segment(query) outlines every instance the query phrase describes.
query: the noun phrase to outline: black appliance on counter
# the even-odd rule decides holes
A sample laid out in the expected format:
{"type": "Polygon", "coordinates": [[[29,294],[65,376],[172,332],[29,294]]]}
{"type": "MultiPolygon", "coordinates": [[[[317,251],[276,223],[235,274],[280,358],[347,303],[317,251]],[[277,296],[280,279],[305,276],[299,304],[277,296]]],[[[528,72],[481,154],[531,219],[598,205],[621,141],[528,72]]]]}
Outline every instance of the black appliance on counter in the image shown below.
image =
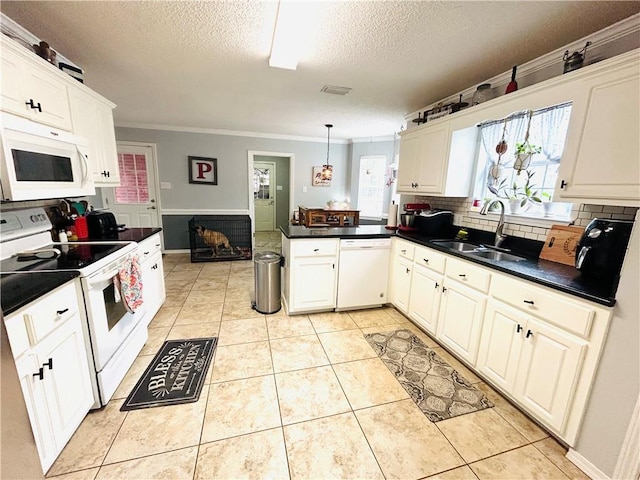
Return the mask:
{"type": "Polygon", "coordinates": [[[113,239],[118,237],[118,226],[114,214],[110,212],[100,211],[95,211],[90,213],[86,217],[89,236],[92,239],[113,239]]]}
{"type": "Polygon", "coordinates": [[[577,246],[575,266],[586,277],[592,277],[604,281],[617,282],[624,258],[631,233],[633,221],[602,219],[595,218],[588,224],[577,246]]]}
{"type": "Polygon", "coordinates": [[[422,211],[419,215],[415,215],[413,226],[418,230],[420,234],[432,237],[438,237],[445,238],[449,236],[453,222],[453,212],[446,210],[442,210],[438,211],[434,210],[422,211]]]}

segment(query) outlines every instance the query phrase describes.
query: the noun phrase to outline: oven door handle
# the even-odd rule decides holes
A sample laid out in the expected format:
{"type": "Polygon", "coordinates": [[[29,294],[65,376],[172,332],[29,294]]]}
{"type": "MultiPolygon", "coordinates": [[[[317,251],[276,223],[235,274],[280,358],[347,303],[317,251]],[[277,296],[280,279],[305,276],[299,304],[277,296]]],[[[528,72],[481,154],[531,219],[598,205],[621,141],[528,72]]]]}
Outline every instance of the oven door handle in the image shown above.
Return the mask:
{"type": "Polygon", "coordinates": [[[114,267],[109,269],[108,273],[98,276],[93,276],[88,278],[88,284],[89,288],[93,288],[97,285],[101,284],[114,278],[119,272],[121,268],[126,262],[129,258],[127,257],[120,262],[114,267]]]}

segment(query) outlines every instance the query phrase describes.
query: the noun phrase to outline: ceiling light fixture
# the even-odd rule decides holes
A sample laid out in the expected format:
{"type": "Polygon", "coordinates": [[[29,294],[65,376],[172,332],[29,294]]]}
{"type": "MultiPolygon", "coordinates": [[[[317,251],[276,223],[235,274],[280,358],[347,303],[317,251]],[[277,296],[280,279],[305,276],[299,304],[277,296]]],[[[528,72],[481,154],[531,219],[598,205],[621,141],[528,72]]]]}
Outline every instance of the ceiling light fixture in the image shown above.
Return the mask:
{"type": "Polygon", "coordinates": [[[278,10],[272,44],[271,55],[269,59],[269,66],[271,67],[296,70],[298,62],[304,47],[304,43],[306,38],[305,31],[307,23],[308,12],[303,11],[306,2],[286,1],[279,1],[278,10]]]}
{"type": "Polygon", "coordinates": [[[334,126],[331,124],[324,124],[328,131],[327,136],[327,156],[326,163],[322,167],[322,180],[326,180],[330,181],[332,180],[333,166],[329,162],[330,135],[330,129],[334,126]]]}

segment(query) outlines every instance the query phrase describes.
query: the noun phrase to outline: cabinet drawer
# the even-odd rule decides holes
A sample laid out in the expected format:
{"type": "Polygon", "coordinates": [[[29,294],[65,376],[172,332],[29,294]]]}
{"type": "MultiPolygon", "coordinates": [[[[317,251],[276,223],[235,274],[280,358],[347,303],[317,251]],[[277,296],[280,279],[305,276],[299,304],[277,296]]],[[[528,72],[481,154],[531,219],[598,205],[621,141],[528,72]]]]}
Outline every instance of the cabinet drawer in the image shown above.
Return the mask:
{"type": "Polygon", "coordinates": [[[589,337],[594,316],[596,311],[587,305],[566,298],[561,295],[527,283],[495,274],[491,287],[491,295],[527,313],[539,317],[552,324],[585,338],[589,337]]]}
{"type": "Polygon", "coordinates": [[[332,256],[337,255],[339,242],[337,239],[326,239],[324,240],[313,240],[309,241],[303,240],[296,240],[291,242],[291,254],[293,257],[322,256],[332,256]]]}
{"type": "Polygon", "coordinates": [[[444,273],[445,269],[446,260],[445,256],[432,249],[420,246],[415,246],[414,260],[416,264],[423,265],[439,273],[444,273]]]}
{"type": "Polygon", "coordinates": [[[78,312],[78,304],[76,286],[75,281],[65,285],[28,306],[22,313],[27,330],[31,345],[35,345],[39,342],[52,331],[62,324],[69,318],[78,312]]]}
{"type": "Polygon", "coordinates": [[[484,293],[488,292],[489,286],[491,279],[491,274],[487,271],[479,267],[475,267],[469,263],[452,258],[448,258],[446,264],[446,276],[484,293]]]}
{"type": "Polygon", "coordinates": [[[161,243],[159,234],[156,234],[151,237],[146,239],[138,244],[137,253],[139,257],[139,261],[142,262],[151,257],[157,252],[161,250],[161,243]]]}
{"type": "Polygon", "coordinates": [[[409,260],[414,260],[415,245],[411,243],[404,241],[399,240],[397,247],[397,252],[400,256],[409,260]]]}

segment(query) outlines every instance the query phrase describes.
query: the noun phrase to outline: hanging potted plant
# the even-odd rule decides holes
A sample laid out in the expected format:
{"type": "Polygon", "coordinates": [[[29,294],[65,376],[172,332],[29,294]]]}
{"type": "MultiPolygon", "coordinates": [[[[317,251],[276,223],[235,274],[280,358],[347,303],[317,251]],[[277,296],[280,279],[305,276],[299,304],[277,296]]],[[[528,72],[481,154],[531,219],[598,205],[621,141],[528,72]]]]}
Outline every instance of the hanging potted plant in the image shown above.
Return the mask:
{"type": "Polygon", "coordinates": [[[521,171],[527,169],[530,165],[532,156],[535,154],[541,153],[542,147],[531,144],[526,140],[521,143],[516,143],[515,150],[515,159],[513,167],[516,171],[517,175],[520,175],[521,171]]]}
{"type": "Polygon", "coordinates": [[[516,171],[516,175],[520,175],[521,171],[527,169],[531,162],[531,157],[535,154],[541,153],[542,147],[529,143],[529,138],[531,122],[533,112],[529,109],[528,116],[528,120],[526,134],[523,142],[517,142],[515,149],[515,159],[513,167],[516,171]]]}

